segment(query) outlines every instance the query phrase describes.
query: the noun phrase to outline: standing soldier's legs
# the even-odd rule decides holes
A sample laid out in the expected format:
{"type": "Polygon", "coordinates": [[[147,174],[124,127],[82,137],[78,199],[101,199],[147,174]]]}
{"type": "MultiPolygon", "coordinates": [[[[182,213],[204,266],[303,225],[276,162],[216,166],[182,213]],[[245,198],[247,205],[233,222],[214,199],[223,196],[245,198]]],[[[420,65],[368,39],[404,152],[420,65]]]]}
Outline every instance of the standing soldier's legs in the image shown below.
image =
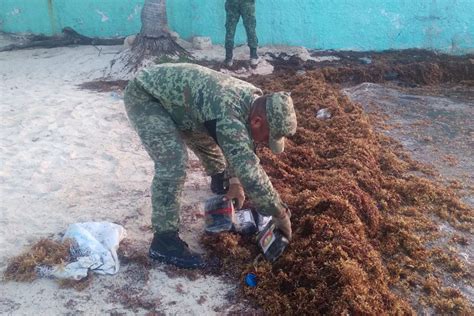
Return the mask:
{"type": "Polygon", "coordinates": [[[233,56],[234,40],[237,24],[240,18],[240,3],[239,5],[240,0],[226,0],[225,6],[226,14],[226,25],[225,23],[226,31],[225,41],[226,57],[226,62],[231,61],[233,56]]]}
{"type": "Polygon", "coordinates": [[[243,21],[244,26],[246,30],[247,38],[248,45],[250,49],[250,55],[251,61],[257,61],[258,58],[257,53],[258,41],[256,33],[256,19],[255,0],[247,0],[242,2],[241,9],[241,13],[243,21]]]}
{"type": "Polygon", "coordinates": [[[140,137],[145,148],[155,164],[155,173],[151,187],[152,199],[152,223],[154,231],[158,233],[178,230],[180,203],[180,196],[184,183],[186,174],[187,152],[180,134],[170,116],[158,101],[144,91],[133,79],[127,87],[124,99],[127,113],[131,123],[140,137]]]}
{"type": "Polygon", "coordinates": [[[258,46],[258,41],[256,33],[256,18],[255,1],[244,1],[241,7],[241,13],[243,21],[244,26],[246,30],[248,45],[251,50],[253,49],[256,50],[258,46]]]}

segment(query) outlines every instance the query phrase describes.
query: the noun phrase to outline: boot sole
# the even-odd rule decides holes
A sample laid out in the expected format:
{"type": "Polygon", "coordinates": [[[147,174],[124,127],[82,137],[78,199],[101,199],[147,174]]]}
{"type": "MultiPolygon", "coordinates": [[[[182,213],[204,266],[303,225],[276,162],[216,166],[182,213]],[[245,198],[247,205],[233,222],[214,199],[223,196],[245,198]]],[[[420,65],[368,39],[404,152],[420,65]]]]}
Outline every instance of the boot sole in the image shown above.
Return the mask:
{"type": "Polygon", "coordinates": [[[205,262],[198,263],[194,263],[186,262],[178,258],[166,256],[160,254],[154,251],[149,251],[149,256],[152,260],[167,264],[170,264],[175,266],[179,268],[189,269],[193,269],[202,268],[205,266],[205,262]]]}

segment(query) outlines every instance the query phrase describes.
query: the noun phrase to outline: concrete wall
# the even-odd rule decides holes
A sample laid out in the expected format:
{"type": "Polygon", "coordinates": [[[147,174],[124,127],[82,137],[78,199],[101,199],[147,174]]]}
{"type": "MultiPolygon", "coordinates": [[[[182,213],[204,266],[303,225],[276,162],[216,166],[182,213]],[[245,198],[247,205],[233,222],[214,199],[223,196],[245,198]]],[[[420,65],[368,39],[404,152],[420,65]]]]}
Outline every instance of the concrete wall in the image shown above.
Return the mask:
{"type": "MultiPolygon", "coordinates": [[[[328,49],[378,50],[390,49],[419,48],[436,49],[453,53],[462,53],[474,51],[474,0],[278,0],[257,0],[257,28],[260,44],[281,44],[305,46],[309,48],[328,49]]],[[[8,32],[28,32],[50,34],[57,33],[65,26],[69,26],[88,36],[120,36],[138,32],[140,28],[140,10],[144,0],[0,0],[0,30],[8,32]]],[[[186,39],[196,35],[211,37],[214,43],[223,43],[225,30],[224,0],[168,0],[168,12],[170,27],[186,39]]],[[[245,35],[240,24],[236,42],[245,43],[245,35]]]]}

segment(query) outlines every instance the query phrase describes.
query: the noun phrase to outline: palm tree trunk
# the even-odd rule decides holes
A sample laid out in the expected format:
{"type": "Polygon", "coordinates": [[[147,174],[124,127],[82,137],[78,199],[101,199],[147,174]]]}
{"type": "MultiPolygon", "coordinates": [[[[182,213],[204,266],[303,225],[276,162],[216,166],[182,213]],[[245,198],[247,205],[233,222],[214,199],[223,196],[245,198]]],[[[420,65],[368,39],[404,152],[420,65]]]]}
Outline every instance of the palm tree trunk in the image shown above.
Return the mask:
{"type": "Polygon", "coordinates": [[[157,57],[165,55],[172,56],[185,56],[189,57],[189,53],[177,43],[175,41],[171,36],[168,26],[168,21],[166,11],[166,0],[145,0],[145,1],[141,14],[141,19],[142,25],[141,30],[132,46],[132,53],[128,61],[126,66],[135,70],[140,67],[143,61],[151,57],[157,57]]]}
{"type": "Polygon", "coordinates": [[[168,24],[166,9],[166,0],[146,0],[143,8],[141,12],[141,19],[142,25],[140,35],[145,37],[152,38],[157,38],[164,37],[169,35],[168,24]]]}

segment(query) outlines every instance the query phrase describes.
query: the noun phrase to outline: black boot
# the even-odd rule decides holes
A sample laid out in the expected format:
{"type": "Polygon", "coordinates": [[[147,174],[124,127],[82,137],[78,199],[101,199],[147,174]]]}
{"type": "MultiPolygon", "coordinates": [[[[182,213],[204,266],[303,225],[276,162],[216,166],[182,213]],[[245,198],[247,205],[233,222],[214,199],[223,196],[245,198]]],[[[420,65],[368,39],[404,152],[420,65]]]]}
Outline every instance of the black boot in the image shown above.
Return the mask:
{"type": "Polygon", "coordinates": [[[233,65],[233,49],[226,48],[226,56],[224,62],[224,64],[228,67],[232,67],[233,65]]]}
{"type": "Polygon", "coordinates": [[[221,172],[221,173],[211,176],[211,191],[216,194],[223,194],[227,193],[228,189],[228,180],[226,177],[225,171],[221,172]]]}
{"type": "Polygon", "coordinates": [[[253,59],[258,59],[257,49],[255,48],[250,48],[250,58],[253,59]]]}
{"type": "Polygon", "coordinates": [[[180,268],[190,269],[193,268],[200,268],[204,267],[204,259],[199,255],[190,251],[188,246],[179,236],[178,231],[170,231],[172,232],[155,233],[152,243],[149,250],[149,257],[160,262],[174,265],[180,268]]]}
{"type": "Polygon", "coordinates": [[[259,62],[259,58],[257,54],[257,49],[255,48],[251,48],[250,51],[250,65],[253,67],[257,67],[257,66],[259,62]]]}

